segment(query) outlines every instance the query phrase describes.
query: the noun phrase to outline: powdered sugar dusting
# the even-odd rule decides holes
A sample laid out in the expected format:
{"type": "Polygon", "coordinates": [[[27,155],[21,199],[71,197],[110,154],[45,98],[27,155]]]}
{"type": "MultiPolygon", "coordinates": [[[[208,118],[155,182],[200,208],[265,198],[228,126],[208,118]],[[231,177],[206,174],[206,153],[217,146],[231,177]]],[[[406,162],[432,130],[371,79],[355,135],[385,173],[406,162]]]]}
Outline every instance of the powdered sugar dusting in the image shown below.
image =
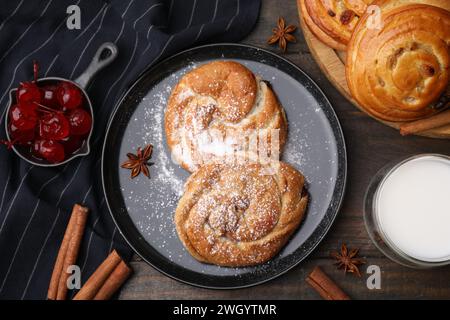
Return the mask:
{"type": "MultiPolygon", "coordinates": [[[[164,150],[165,137],[163,133],[164,121],[164,111],[167,104],[167,97],[171,91],[171,86],[166,86],[165,91],[156,93],[153,97],[151,107],[146,108],[146,118],[145,125],[146,135],[145,139],[154,141],[159,151],[157,161],[160,166],[160,170],[157,172],[156,181],[162,184],[169,185],[176,194],[178,196],[182,196],[184,183],[175,173],[174,168],[169,165],[171,160],[164,150]]],[[[149,98],[144,98],[144,101],[149,98]]]]}
{"type": "MultiPolygon", "coordinates": [[[[129,121],[121,148],[121,160],[125,160],[125,152],[133,152],[139,146],[150,143],[154,146],[152,161],[156,163],[150,167],[151,179],[140,177],[130,180],[128,171],[118,169],[124,202],[129,215],[142,236],[159,254],[189,270],[210,275],[228,275],[239,276],[248,273],[263,273],[272,265],[281,260],[275,259],[268,263],[250,268],[228,268],[200,263],[190,256],[178,238],[173,220],[173,215],[189,174],[172,161],[167,145],[164,128],[164,112],[171,91],[182,75],[198,65],[189,61],[187,66],[171,74],[152,87],[142,100],[129,121]]],[[[281,256],[288,255],[298,248],[311,234],[323,217],[328,207],[328,200],[332,194],[336,180],[337,152],[335,142],[330,136],[331,130],[320,105],[313,98],[306,87],[293,80],[290,76],[272,67],[256,62],[238,60],[264,79],[269,81],[286,111],[288,122],[288,139],[282,154],[282,159],[301,171],[307,178],[311,200],[306,220],[300,230],[282,251],[281,256]]],[[[230,224],[225,226],[229,230],[235,230],[234,220],[230,218],[230,224]]],[[[239,208],[240,203],[238,199],[233,201],[239,208]]],[[[210,147],[216,152],[216,145],[210,147]]]]}

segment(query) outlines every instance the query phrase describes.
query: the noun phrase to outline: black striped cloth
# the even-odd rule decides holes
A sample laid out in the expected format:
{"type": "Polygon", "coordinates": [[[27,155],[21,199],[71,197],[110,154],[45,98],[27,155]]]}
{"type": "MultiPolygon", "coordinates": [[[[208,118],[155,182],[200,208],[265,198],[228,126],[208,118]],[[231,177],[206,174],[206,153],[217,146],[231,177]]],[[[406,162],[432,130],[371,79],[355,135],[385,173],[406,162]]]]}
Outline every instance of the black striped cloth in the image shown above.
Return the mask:
{"type": "Polygon", "coordinates": [[[78,260],[82,273],[82,281],[86,280],[113,247],[126,257],[131,257],[131,252],[121,237],[109,216],[102,191],[100,173],[101,148],[107,121],[116,102],[122,93],[146,67],[165,57],[188,47],[205,42],[237,42],[251,30],[259,14],[260,0],[32,0],[2,0],[0,8],[0,138],[5,139],[4,128],[4,114],[9,101],[8,91],[17,86],[21,80],[32,80],[32,59],[40,62],[40,76],[56,76],[73,79],[86,68],[98,47],[104,42],[109,41],[116,43],[120,52],[115,62],[98,74],[87,90],[93,103],[96,123],[90,155],[56,168],[35,167],[21,160],[13,153],[0,145],[0,299],[45,299],[53,265],[74,203],[82,203],[90,208],[91,212],[78,260]],[[68,30],[66,24],[66,8],[76,3],[81,9],[81,30],[68,30]]]}

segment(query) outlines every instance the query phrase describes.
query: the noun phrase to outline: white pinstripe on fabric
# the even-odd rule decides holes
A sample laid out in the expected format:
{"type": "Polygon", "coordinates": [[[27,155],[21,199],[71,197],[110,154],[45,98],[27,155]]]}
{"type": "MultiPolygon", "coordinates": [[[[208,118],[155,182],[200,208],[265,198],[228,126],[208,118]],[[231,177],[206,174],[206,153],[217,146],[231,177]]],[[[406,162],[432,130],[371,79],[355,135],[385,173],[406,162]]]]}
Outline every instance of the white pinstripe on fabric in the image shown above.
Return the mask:
{"type": "Polygon", "coordinates": [[[59,56],[59,54],[55,55],[55,56],[49,65],[46,72],[44,73],[44,77],[47,77],[49,71],[53,66],[59,56]]]}
{"type": "Polygon", "coordinates": [[[30,172],[34,167],[35,166],[31,165],[26,172],[22,178],[20,183],[13,197],[3,220],[2,224],[0,228],[0,234],[1,234],[7,219],[10,213],[16,198],[25,180],[28,176],[30,172]]]}
{"type": "MultiPolygon", "coordinates": [[[[160,3],[152,5],[149,9],[145,11],[143,15],[142,15],[137,19],[135,20],[133,24],[133,28],[135,28],[136,25],[139,20],[143,17],[150,11],[155,7],[157,7],[163,5],[162,3],[160,3]]],[[[148,39],[149,34],[152,29],[154,26],[155,25],[151,25],[148,30],[147,32],[146,39],[148,39]]],[[[142,56],[151,46],[151,41],[144,50],[141,55],[142,56]]]]}
{"type": "MultiPolygon", "coordinates": [[[[58,209],[58,212],[54,222],[42,246],[38,256],[33,267],[31,275],[30,275],[26,286],[23,293],[22,298],[23,299],[26,294],[29,285],[33,277],[36,270],[36,268],[41,256],[47,243],[49,238],[52,233],[58,219],[62,210],[58,209]]],[[[55,206],[58,207],[63,195],[69,186],[70,186],[74,179],[81,165],[85,159],[86,158],[83,158],[78,165],[76,170],[74,174],[69,182],[60,194],[58,201],[55,206]]],[[[84,52],[89,44],[90,40],[83,49],[82,52],[84,52]]],[[[103,15],[101,24],[103,23],[103,19],[107,10],[106,11],[106,7],[104,10],[104,15],[103,15]]],[[[92,22],[98,17],[98,13],[94,18],[92,22]]],[[[76,67],[76,65],[71,72],[73,73],[76,67]]],[[[98,30],[97,31],[95,34],[97,34],[98,30]]]]}
{"type": "Polygon", "coordinates": [[[131,0],[128,4],[125,10],[121,16],[123,19],[126,14],[131,5],[134,1],[135,0],[131,0]]]}
{"type": "Polygon", "coordinates": [[[114,41],[115,44],[117,44],[117,42],[120,38],[122,34],[124,29],[125,23],[126,22],[122,21],[122,26],[120,31],[118,35],[114,41]]]}
{"type": "MultiPolygon", "coordinates": [[[[152,46],[152,42],[150,41],[142,53],[141,56],[145,54],[151,47],[152,46]]],[[[148,30],[147,33],[146,38],[148,41],[150,33],[153,30],[154,26],[155,25],[151,25],[148,30]]]]}
{"type": "MultiPolygon", "coordinates": [[[[33,218],[37,208],[40,202],[40,200],[39,196],[44,187],[51,181],[52,181],[57,178],[60,174],[66,170],[67,166],[67,164],[62,171],[54,176],[41,186],[38,197],[38,200],[35,206],[35,208],[28,222],[24,232],[22,235],[18,245],[16,248],[15,253],[13,257],[13,260],[10,265],[8,269],[8,275],[10,271],[11,267],[21,243],[22,240],[25,236],[27,230],[30,223],[33,218]]],[[[4,220],[0,229],[0,234],[6,222],[6,220],[14,203],[16,197],[19,190],[28,175],[29,171],[34,167],[32,165],[26,175],[23,177],[18,189],[17,189],[9,208],[5,216],[4,220]]],[[[47,74],[50,68],[53,63],[52,63],[48,69],[47,68],[46,74],[47,74]]],[[[3,286],[6,280],[6,276],[5,278],[1,288],[3,288],[3,286]]],[[[2,199],[2,206],[0,206],[0,211],[3,205],[3,197],[2,199]]],[[[57,27],[56,31],[60,27],[57,27]]],[[[5,194],[6,186],[5,188],[4,192],[5,194]]],[[[1,291],[3,289],[0,289],[0,293],[1,291]]],[[[79,3],[80,1],[76,2],[79,3]]],[[[9,182],[9,177],[8,180],[9,182]]]]}
{"type": "MultiPolygon", "coordinates": [[[[126,21],[122,20],[122,24],[121,29],[118,35],[114,41],[112,42],[115,44],[117,44],[117,42],[120,38],[123,32],[125,24],[125,22],[126,21]]],[[[94,78],[90,83],[88,86],[87,90],[88,92],[91,87],[95,82],[97,78],[94,78]]]]}
{"type": "MultiPolygon", "coordinates": [[[[47,75],[50,69],[53,65],[55,60],[56,60],[56,57],[55,57],[52,62],[47,69],[45,73],[45,75],[47,75]]],[[[0,207],[0,211],[1,211],[3,203],[3,197],[2,200],[2,205],[0,207]]],[[[9,177],[11,176],[11,171],[9,174],[9,177]]],[[[80,0],[76,3],[78,4],[81,0],[80,0]]],[[[54,176],[59,176],[59,173],[56,175],[54,176]]],[[[9,178],[8,179],[9,182],[9,178]]],[[[4,198],[4,195],[3,196],[4,198]]]]}
{"type": "Polygon", "coordinates": [[[10,272],[13,264],[22,242],[25,237],[26,234],[36,213],[38,208],[41,201],[40,197],[42,192],[45,188],[48,185],[62,174],[64,173],[68,166],[69,165],[65,165],[65,166],[61,172],[51,178],[42,185],[39,191],[37,196],[38,200],[34,208],[31,216],[27,223],[25,228],[21,236],[17,245],[10,263],[5,276],[3,280],[2,284],[0,288],[0,293],[1,293],[3,289],[10,272]]]}
{"type": "Polygon", "coordinates": [[[114,238],[117,230],[117,228],[115,225],[114,228],[111,239],[110,244],[108,251],[108,253],[112,251],[112,247],[114,242],[114,238]]]}
{"type": "MultiPolygon", "coordinates": [[[[86,251],[85,261],[83,263],[81,270],[84,270],[84,268],[87,262],[89,256],[90,250],[90,246],[92,237],[95,230],[95,227],[99,220],[101,216],[99,212],[99,215],[94,223],[93,227],[92,228],[91,233],[89,237],[88,244],[86,251]]],[[[85,203],[87,198],[87,197],[91,191],[93,186],[93,182],[90,186],[83,199],[83,203],[85,203]]],[[[100,210],[103,205],[105,201],[105,198],[103,197],[98,208],[98,211],[101,211],[100,210]]],[[[94,167],[95,169],[97,166],[101,161],[101,156],[97,161],[94,167]]]]}
{"type": "Polygon", "coordinates": [[[88,41],[85,47],[79,56],[77,61],[74,67],[72,72],[69,77],[69,79],[72,79],[77,68],[80,62],[91,42],[100,30],[103,24],[106,13],[110,7],[111,6],[103,6],[103,14],[99,25],[97,29],[88,41]]]}
{"type": "MultiPolygon", "coordinates": [[[[8,271],[1,286],[0,293],[3,289],[3,287],[6,282],[8,276],[16,256],[21,243],[26,234],[26,233],[39,205],[41,200],[39,197],[40,194],[47,184],[55,179],[67,169],[67,164],[66,167],[59,173],[53,177],[43,184],[39,192],[38,199],[32,214],[22,235],[17,246],[11,262],[9,266],[8,271]]],[[[19,190],[25,179],[28,175],[29,171],[34,167],[32,165],[26,175],[22,179],[21,183],[11,203],[4,220],[1,228],[0,229],[0,234],[5,223],[13,204],[19,190]]],[[[75,173],[74,175],[69,183],[60,194],[59,199],[56,206],[58,206],[62,198],[63,193],[67,190],[68,186],[72,183],[75,173]]],[[[56,56],[47,70],[46,73],[47,74],[57,57],[56,56]]],[[[60,214],[60,208],[58,211],[57,218],[55,219],[55,223],[60,214]]],[[[77,172],[80,166],[82,161],[81,160],[76,172],[77,172]]],[[[103,8],[105,8],[104,13],[106,13],[106,9],[104,4],[103,8]]],[[[54,33],[58,30],[60,26],[58,26],[54,33]]],[[[96,20],[97,15],[92,21],[96,20]]],[[[103,14],[102,23],[104,16],[103,14]]],[[[49,235],[52,233],[50,231],[49,235]]],[[[99,31],[97,30],[96,34],[99,31]]],[[[88,43],[86,46],[90,44],[88,43]]],[[[52,228],[51,230],[53,230],[53,226],[52,228]]],[[[46,240],[44,246],[45,247],[46,240]]],[[[76,2],[79,3],[80,1],[76,2]]],[[[47,239],[48,241],[48,236],[47,239]]],[[[31,281],[31,276],[30,279],[31,281]]]]}
{"type": "Polygon", "coordinates": [[[11,170],[9,170],[7,180],[5,184],[3,192],[1,201],[0,206],[0,213],[3,208],[4,201],[7,188],[9,184],[9,182],[11,178],[11,170]]]}
{"type": "MultiPolygon", "coordinates": [[[[55,225],[58,220],[62,209],[58,209],[57,214],[51,227],[44,241],[43,245],[42,245],[37,258],[32,269],[32,271],[29,277],[21,298],[22,300],[26,294],[27,291],[35,272],[40,259],[48,240],[53,232],[55,225]]],[[[79,162],[79,163],[76,169],[68,183],[65,187],[61,192],[59,196],[59,198],[55,206],[58,207],[62,198],[62,197],[70,185],[71,185],[74,180],[79,169],[80,169],[81,165],[86,158],[82,158],[79,162]]]]}
{"type": "MultiPolygon", "coordinates": [[[[150,65],[157,61],[162,56],[165,51],[167,47],[173,39],[175,35],[176,34],[172,34],[168,39],[165,44],[158,56],[154,59],[152,61],[150,64],[150,65]]],[[[186,25],[185,29],[178,33],[180,34],[187,30],[191,25],[193,20],[193,18],[195,11],[197,0],[193,0],[193,5],[191,11],[190,19],[187,26],[186,25]]]]}
{"type": "MultiPolygon", "coordinates": [[[[41,256],[43,251],[50,236],[53,231],[55,224],[55,222],[52,226],[50,231],[46,238],[38,256],[34,266],[22,296],[22,300],[26,294],[28,287],[35,272],[36,268],[41,256]]],[[[137,45],[137,36],[136,38],[136,42],[132,57],[131,58],[125,69],[122,73],[121,75],[111,87],[113,87],[124,74],[128,68],[134,56],[137,45]]],[[[123,24],[120,32],[118,38],[122,35],[123,29],[124,24],[123,24]]],[[[56,218],[55,221],[59,218],[60,213],[60,209],[58,209],[58,213],[56,218]]],[[[81,164],[81,162],[86,158],[83,158],[80,162],[80,163],[75,173],[78,171],[81,164]]],[[[68,185],[72,183],[73,179],[75,176],[75,174],[74,175],[68,185]]],[[[56,206],[58,206],[61,199],[61,196],[60,198],[56,206]]],[[[105,102],[108,96],[110,91],[108,91],[108,93],[105,99],[105,102]]],[[[92,185],[91,185],[88,191],[89,192],[91,191],[92,185]]],[[[86,257],[90,254],[88,249],[86,257]]],[[[101,138],[102,137],[98,137],[97,140],[101,138]]],[[[84,196],[87,197],[88,193],[84,196]]],[[[62,191],[65,192],[65,189],[62,191]]]]}
{"type": "MultiPolygon", "coordinates": [[[[139,38],[138,37],[138,33],[136,33],[135,40],[135,42],[131,58],[129,60],[125,68],[118,78],[116,80],[110,87],[107,92],[103,101],[102,107],[105,103],[106,103],[111,92],[111,91],[115,86],[121,79],[125,74],[134,58],[136,51],[138,43],[139,38]]],[[[99,136],[96,141],[97,142],[101,137],[99,136]]]]}
{"type": "MultiPolygon", "coordinates": [[[[121,29],[119,33],[114,41],[114,42],[116,45],[118,41],[121,37],[122,36],[125,24],[124,20],[122,20],[122,24],[121,29]]],[[[96,161],[96,165],[95,163],[94,168],[98,167],[97,166],[101,161],[101,157],[96,161]]],[[[98,137],[94,142],[94,144],[98,144],[97,143],[99,139],[98,137]]],[[[109,92],[104,100],[105,102],[107,98],[107,96],[108,98],[109,92]]],[[[128,67],[128,65],[127,65],[125,70],[121,75],[125,72],[128,67]]],[[[92,183],[90,187],[89,189],[91,189],[92,185],[92,183]]],[[[134,57],[134,54],[133,55],[134,57]]]]}
{"type": "Polygon", "coordinates": [[[37,263],[39,260],[42,254],[46,243],[47,243],[50,236],[58,220],[60,214],[60,210],[58,210],[57,216],[56,216],[52,225],[50,229],[50,231],[47,235],[45,240],[44,241],[44,246],[42,246],[35,264],[33,267],[32,272],[28,279],[27,283],[21,297],[21,300],[23,300],[27,292],[28,288],[33,276],[35,271],[36,271],[37,263]]]}
{"type": "Polygon", "coordinates": [[[141,56],[145,54],[152,46],[152,42],[149,42],[149,43],[144,50],[141,55],[141,56]]]}
{"type": "Polygon", "coordinates": [[[216,18],[218,9],[218,6],[219,0],[216,0],[214,13],[213,16],[212,20],[210,21],[214,22],[216,18]]]}
{"type": "MultiPolygon", "coordinates": [[[[41,255],[45,247],[49,237],[52,232],[54,228],[55,224],[54,223],[46,239],[42,248],[41,249],[32,272],[29,279],[26,287],[22,296],[22,298],[26,295],[26,291],[28,290],[29,283],[30,283],[36,268],[41,255]]],[[[130,63],[134,56],[134,52],[137,46],[137,42],[136,44],[133,53],[132,57],[127,65],[125,70],[124,70],[119,78],[120,79],[129,67],[130,63]]],[[[115,43],[119,40],[123,32],[125,23],[123,21],[122,26],[120,31],[115,41],[115,43]]],[[[91,184],[83,200],[83,204],[86,200],[88,195],[92,189],[93,185],[94,184],[91,184]]],[[[86,255],[86,261],[84,264],[87,262],[87,257],[89,256],[90,246],[89,244],[86,255]]],[[[58,210],[58,214],[56,219],[55,220],[59,218],[60,212],[60,210],[58,210]]],[[[95,227],[96,223],[94,223],[93,230],[95,227]]],[[[96,222],[98,222],[100,215],[99,216],[96,222]]],[[[92,234],[91,232],[90,239],[92,238],[92,234]]],[[[97,161],[98,164],[101,161],[97,161]]],[[[107,98],[106,96],[105,100],[105,102],[107,98]]],[[[78,166],[77,170],[77,172],[79,168],[78,166]]],[[[89,240],[90,244],[91,240],[89,240]]],[[[113,87],[115,84],[114,82],[113,87]]],[[[109,94],[108,92],[107,97],[109,94]]],[[[103,17],[102,20],[103,22],[103,17]]]]}
{"type": "Polygon", "coordinates": [[[81,270],[81,272],[82,274],[87,263],[90,251],[90,247],[92,242],[92,238],[94,233],[95,228],[100,219],[101,215],[99,215],[95,221],[92,227],[92,228],[88,241],[85,258],[80,268],[81,270]]]}
{"type": "Polygon", "coordinates": [[[0,31],[2,30],[5,25],[17,12],[22,4],[23,4],[24,0],[21,0],[20,2],[10,15],[4,19],[0,26],[0,31]]]}
{"type": "Polygon", "coordinates": [[[158,4],[154,4],[149,8],[139,17],[135,20],[133,24],[133,28],[135,28],[138,21],[141,19],[153,9],[153,8],[158,7],[164,4],[162,3],[156,3],[158,4]]]}
{"type": "Polygon", "coordinates": [[[88,196],[90,193],[92,189],[93,185],[94,184],[91,184],[88,190],[83,198],[82,202],[84,205],[86,201],[88,196]]]}
{"type": "Polygon", "coordinates": [[[199,38],[200,36],[205,25],[206,24],[202,24],[196,37],[194,41],[195,43],[199,38]]]}
{"type": "MultiPolygon", "coordinates": [[[[94,17],[89,23],[86,27],[83,28],[83,31],[71,42],[74,42],[78,40],[80,38],[89,30],[92,25],[97,19],[102,12],[105,6],[106,8],[107,4],[104,4],[102,7],[94,17]]],[[[48,73],[53,66],[57,59],[59,58],[60,54],[59,52],[58,54],[56,54],[44,75],[45,77],[49,74],[48,73]]],[[[82,0],[79,0],[78,3],[81,1],[82,0]]]]}
{"type": "Polygon", "coordinates": [[[0,59],[0,63],[6,57],[22,39],[28,32],[38,20],[40,20],[43,16],[52,2],[54,0],[49,0],[49,1],[42,12],[41,13],[39,17],[33,21],[21,35],[9,48],[3,55],[0,59]]]}
{"type": "MultiPolygon", "coordinates": [[[[215,7],[212,19],[211,18],[211,22],[214,22],[216,18],[217,13],[218,5],[219,0],[216,0],[215,7]]],[[[199,39],[205,25],[206,24],[202,24],[198,33],[194,41],[195,42],[199,39]]]]}
{"type": "MultiPolygon", "coordinates": [[[[158,60],[162,55],[165,51],[167,47],[174,37],[176,35],[171,35],[166,42],[163,48],[158,56],[154,59],[152,61],[150,64],[152,64],[157,61],[158,61],[158,60]]],[[[183,31],[185,31],[184,29],[183,31]]]]}
{"type": "Polygon", "coordinates": [[[149,37],[149,35],[154,26],[153,24],[151,25],[150,26],[148,30],[146,35],[146,39],[150,38],[149,37]]]}
{"type": "Polygon", "coordinates": [[[168,16],[168,20],[170,20],[172,12],[174,1],[175,0],[171,0],[171,2],[169,6],[168,16]]]}
{"type": "Polygon", "coordinates": [[[232,17],[227,26],[225,30],[226,31],[228,31],[232,24],[235,18],[239,15],[240,9],[240,0],[237,0],[237,7],[236,14],[232,17]]]}
{"type": "MultiPolygon", "coordinates": [[[[87,247],[86,252],[85,258],[81,268],[81,272],[83,273],[83,271],[87,262],[89,256],[90,248],[94,231],[96,226],[100,219],[101,215],[99,214],[92,227],[92,229],[89,238],[87,247]]],[[[85,204],[87,198],[91,191],[92,190],[93,184],[91,184],[83,199],[82,203],[85,204]]],[[[99,208],[100,209],[101,205],[99,208]]]]}
{"type": "MultiPolygon", "coordinates": [[[[23,63],[25,61],[32,55],[46,46],[47,43],[51,41],[59,29],[64,25],[65,21],[65,19],[63,19],[63,20],[57,27],[47,40],[40,45],[40,46],[29,53],[22,59],[21,59],[17,65],[14,70],[13,76],[8,86],[8,88],[4,93],[0,99],[0,105],[3,100],[9,91],[9,89],[14,82],[17,71],[19,68],[23,63]]],[[[0,118],[0,122],[2,122],[4,116],[7,108],[4,109],[0,118]]]]}
{"type": "MultiPolygon", "coordinates": [[[[103,107],[107,101],[111,91],[120,80],[125,74],[131,64],[132,61],[135,55],[137,46],[139,39],[138,34],[136,31],[135,43],[132,55],[125,68],[120,75],[116,80],[110,87],[107,92],[103,101],[101,109],[103,109],[103,107]]],[[[99,136],[94,140],[93,144],[94,146],[98,144],[99,140],[103,138],[101,135],[97,135],[99,136]]],[[[97,160],[98,161],[101,159],[97,160]]]]}
{"type": "Polygon", "coordinates": [[[186,28],[184,29],[188,29],[192,24],[195,11],[197,0],[194,0],[193,3],[193,5],[191,11],[190,19],[188,24],[186,28]]]}

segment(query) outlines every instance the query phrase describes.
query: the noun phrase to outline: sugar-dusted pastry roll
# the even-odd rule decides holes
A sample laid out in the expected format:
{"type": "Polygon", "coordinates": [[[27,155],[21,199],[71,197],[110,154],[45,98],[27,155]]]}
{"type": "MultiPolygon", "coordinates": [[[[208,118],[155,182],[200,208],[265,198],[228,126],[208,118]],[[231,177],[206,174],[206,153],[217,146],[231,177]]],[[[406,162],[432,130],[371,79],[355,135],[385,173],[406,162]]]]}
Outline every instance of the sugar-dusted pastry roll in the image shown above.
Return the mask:
{"type": "Polygon", "coordinates": [[[184,194],[180,200],[175,215],[176,229],[180,239],[190,254],[199,261],[215,265],[236,267],[262,264],[276,255],[288,241],[303,219],[307,208],[308,196],[305,186],[305,179],[301,173],[286,163],[281,162],[269,170],[265,164],[249,163],[238,165],[220,165],[212,164],[203,166],[188,179],[184,194]]]}
{"type": "Polygon", "coordinates": [[[267,155],[278,157],[285,143],[287,135],[287,120],[283,109],[271,88],[266,82],[258,78],[246,67],[236,62],[230,61],[215,61],[200,66],[185,74],[172,91],[165,114],[165,128],[167,143],[171,151],[173,159],[188,171],[193,172],[203,164],[220,161],[231,153],[257,149],[267,155]]]}

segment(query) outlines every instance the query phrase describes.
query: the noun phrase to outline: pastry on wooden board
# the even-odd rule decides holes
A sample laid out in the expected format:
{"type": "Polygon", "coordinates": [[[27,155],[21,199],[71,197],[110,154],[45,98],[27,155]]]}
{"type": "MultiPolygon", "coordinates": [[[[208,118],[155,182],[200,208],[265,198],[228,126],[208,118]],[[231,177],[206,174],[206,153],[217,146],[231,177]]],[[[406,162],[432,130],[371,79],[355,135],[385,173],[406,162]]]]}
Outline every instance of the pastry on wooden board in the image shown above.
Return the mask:
{"type": "Polygon", "coordinates": [[[172,153],[173,159],[185,169],[191,172],[195,171],[202,165],[223,157],[224,152],[232,152],[246,151],[250,144],[241,139],[252,139],[256,133],[258,139],[265,139],[267,155],[279,154],[286,141],[287,133],[287,120],[283,109],[271,88],[265,81],[256,77],[248,68],[234,61],[215,61],[200,66],[185,74],[172,91],[165,114],[165,128],[168,145],[172,153]],[[272,138],[273,133],[277,134],[277,145],[272,138]]]}
{"type": "Polygon", "coordinates": [[[300,0],[300,4],[305,22],[311,31],[316,37],[327,45],[337,50],[344,51],[351,37],[353,31],[359,19],[365,12],[372,0],[300,0]]]}
{"type": "Polygon", "coordinates": [[[384,0],[373,3],[381,8],[381,28],[371,28],[365,22],[369,15],[362,16],[361,21],[355,29],[347,50],[346,73],[347,81],[351,94],[360,105],[370,113],[379,118],[390,121],[409,121],[426,117],[439,111],[435,104],[449,88],[449,77],[450,11],[450,1],[441,1],[384,0]],[[440,5],[440,7],[428,4],[440,5]]]}
{"type": "Polygon", "coordinates": [[[308,196],[305,186],[305,180],[302,174],[288,164],[280,162],[278,168],[268,175],[265,166],[257,163],[238,165],[225,165],[211,164],[203,166],[190,177],[186,183],[184,194],[178,204],[175,215],[176,230],[181,241],[191,255],[201,262],[223,266],[238,267],[256,265],[263,263],[271,259],[287,242],[304,218],[308,202],[308,196]]]}

